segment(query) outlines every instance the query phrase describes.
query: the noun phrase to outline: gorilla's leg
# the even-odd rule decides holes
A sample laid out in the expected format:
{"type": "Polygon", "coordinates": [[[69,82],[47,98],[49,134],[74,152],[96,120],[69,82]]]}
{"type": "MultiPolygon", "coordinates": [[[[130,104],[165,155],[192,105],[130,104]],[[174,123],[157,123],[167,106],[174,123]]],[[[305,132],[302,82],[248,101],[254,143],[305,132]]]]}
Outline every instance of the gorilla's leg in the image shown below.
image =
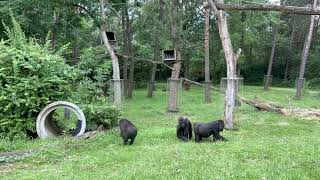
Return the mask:
{"type": "Polygon", "coordinates": [[[124,139],[124,140],[123,144],[126,145],[128,144],[128,139],[124,139]]]}
{"type": "Polygon", "coordinates": [[[135,138],[131,138],[130,143],[128,144],[132,145],[134,142],[135,138]]]}
{"type": "Polygon", "coordinates": [[[201,138],[199,134],[199,128],[197,124],[195,122],[194,127],[194,132],[195,138],[195,142],[200,142],[201,138]]]}
{"type": "Polygon", "coordinates": [[[219,134],[219,139],[222,141],[227,141],[227,139],[220,135],[219,134]]]}
{"type": "Polygon", "coordinates": [[[192,127],[191,122],[188,128],[189,140],[192,139],[192,127]]]}
{"type": "Polygon", "coordinates": [[[214,141],[219,140],[219,136],[215,133],[213,133],[213,141],[216,142],[214,141]]]}

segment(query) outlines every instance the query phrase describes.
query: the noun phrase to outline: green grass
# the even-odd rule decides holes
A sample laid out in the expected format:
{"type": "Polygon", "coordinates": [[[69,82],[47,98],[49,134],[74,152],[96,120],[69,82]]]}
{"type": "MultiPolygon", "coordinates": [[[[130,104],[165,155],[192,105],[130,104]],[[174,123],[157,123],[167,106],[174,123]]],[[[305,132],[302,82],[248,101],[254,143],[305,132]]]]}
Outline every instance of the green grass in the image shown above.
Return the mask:
{"type": "MultiPolygon", "coordinates": [[[[320,179],[320,122],[289,117],[266,112],[262,112],[243,104],[236,114],[236,121],[237,131],[225,131],[221,134],[227,138],[228,142],[213,143],[211,139],[206,139],[203,143],[197,144],[193,141],[186,143],[180,142],[175,136],[175,127],[178,117],[182,115],[188,116],[193,122],[214,120],[223,118],[223,95],[213,92],[213,104],[203,104],[203,89],[194,87],[189,92],[183,91],[180,97],[180,112],[176,114],[166,113],[167,97],[166,92],[161,91],[165,87],[159,87],[154,98],[146,98],[146,90],[136,90],[133,100],[127,100],[123,108],[123,117],[129,118],[139,129],[138,136],[133,146],[123,146],[118,130],[114,129],[105,133],[99,134],[96,138],[87,140],[78,140],[63,137],[55,139],[30,141],[21,140],[14,142],[0,141],[0,151],[7,151],[37,148],[45,146],[46,150],[34,156],[19,161],[0,164],[0,179],[87,179],[91,178],[98,179],[243,179],[320,179]]],[[[251,87],[245,86],[241,95],[252,98],[256,96],[287,106],[286,95],[290,98],[294,96],[295,91],[291,89],[272,88],[267,92],[262,91],[262,87],[251,87]]],[[[294,107],[311,107],[320,108],[319,95],[307,92],[301,101],[292,100],[294,107]]]]}

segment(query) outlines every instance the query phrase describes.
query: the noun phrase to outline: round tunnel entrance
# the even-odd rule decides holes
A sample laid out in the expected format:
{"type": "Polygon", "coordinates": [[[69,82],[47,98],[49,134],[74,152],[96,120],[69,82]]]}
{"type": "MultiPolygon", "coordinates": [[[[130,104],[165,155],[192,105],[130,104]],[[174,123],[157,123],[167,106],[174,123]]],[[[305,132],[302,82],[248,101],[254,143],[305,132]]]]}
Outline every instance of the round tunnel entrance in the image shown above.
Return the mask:
{"type": "Polygon", "coordinates": [[[86,126],[86,120],[84,114],[80,108],[74,104],[69,102],[63,101],[57,101],[46,106],[39,114],[37,118],[36,124],[36,128],[37,132],[39,138],[43,138],[54,137],[61,135],[62,130],[61,129],[54,121],[54,120],[53,116],[55,111],[59,108],[64,108],[64,109],[74,113],[76,116],[78,121],[77,124],[77,128],[76,126],[77,131],[75,135],[73,136],[77,137],[81,135],[85,132],[86,126]]]}

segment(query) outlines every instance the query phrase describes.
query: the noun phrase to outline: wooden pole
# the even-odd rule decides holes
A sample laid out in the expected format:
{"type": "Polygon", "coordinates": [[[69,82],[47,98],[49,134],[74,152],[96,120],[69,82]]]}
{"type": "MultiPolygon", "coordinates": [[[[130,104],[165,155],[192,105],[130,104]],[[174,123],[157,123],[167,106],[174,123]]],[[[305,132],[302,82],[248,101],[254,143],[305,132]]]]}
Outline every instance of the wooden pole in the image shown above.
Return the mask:
{"type": "MultiPolygon", "coordinates": [[[[229,31],[228,32],[227,18],[223,10],[218,10],[215,4],[212,0],[209,0],[209,3],[214,13],[218,23],[219,33],[223,48],[226,60],[227,66],[227,87],[225,95],[225,120],[226,128],[229,129],[233,129],[234,127],[234,111],[235,107],[236,91],[236,57],[234,53],[233,48],[231,41],[229,31]]],[[[220,1],[223,3],[223,0],[220,1]]]]}
{"type": "Polygon", "coordinates": [[[256,11],[279,11],[285,13],[291,14],[310,15],[320,15],[320,10],[319,8],[311,7],[307,7],[287,6],[283,5],[265,4],[229,4],[215,3],[217,9],[219,10],[223,10],[225,11],[230,10],[249,11],[247,10],[256,11]]]}
{"type": "Polygon", "coordinates": [[[168,111],[171,112],[177,112],[178,110],[178,99],[179,93],[178,95],[179,85],[179,81],[181,65],[181,57],[180,42],[179,37],[177,31],[178,8],[179,4],[179,0],[175,0],[173,1],[172,14],[171,31],[173,40],[173,44],[176,51],[176,59],[175,63],[173,67],[174,70],[172,71],[171,80],[170,78],[168,82],[169,88],[169,96],[168,111]]]}
{"type": "Polygon", "coordinates": [[[111,58],[112,62],[113,72],[113,81],[114,99],[114,103],[117,105],[121,105],[122,101],[121,85],[120,74],[118,58],[117,57],[112,46],[110,44],[107,37],[106,32],[106,17],[104,9],[104,0],[100,0],[100,6],[102,22],[100,26],[100,33],[103,41],[111,58]]]}
{"type": "MultiPolygon", "coordinates": [[[[314,27],[315,21],[315,17],[313,14],[310,18],[310,24],[308,33],[306,37],[304,46],[303,50],[301,63],[300,68],[299,77],[297,81],[296,93],[295,97],[296,99],[300,99],[301,97],[302,90],[304,83],[305,79],[304,78],[305,69],[309,53],[309,51],[312,39],[314,27]]],[[[318,0],[314,0],[314,2],[313,7],[316,8],[318,0]]]]}
{"type": "Polygon", "coordinates": [[[265,78],[264,90],[268,90],[270,85],[271,85],[272,79],[272,66],[273,66],[275,50],[277,41],[277,37],[278,29],[275,24],[273,31],[273,41],[272,48],[269,61],[268,69],[267,74],[265,78]]]}
{"type": "MultiPolygon", "coordinates": [[[[211,85],[210,76],[210,69],[209,52],[209,42],[210,38],[209,37],[210,33],[209,32],[210,22],[210,18],[209,16],[210,10],[209,8],[205,8],[205,30],[204,37],[205,57],[205,103],[210,103],[212,102],[211,97],[211,92],[210,83],[211,85]]],[[[209,3],[206,0],[205,4],[209,3]]]]}

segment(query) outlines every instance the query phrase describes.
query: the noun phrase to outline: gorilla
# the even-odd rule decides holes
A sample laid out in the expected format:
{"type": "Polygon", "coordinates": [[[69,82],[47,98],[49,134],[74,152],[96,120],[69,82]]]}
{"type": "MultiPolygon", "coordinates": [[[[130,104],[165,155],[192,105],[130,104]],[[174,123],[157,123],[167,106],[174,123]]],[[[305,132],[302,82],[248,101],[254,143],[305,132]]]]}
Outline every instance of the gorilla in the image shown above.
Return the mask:
{"type": "Polygon", "coordinates": [[[128,145],[126,144],[132,145],[134,142],[135,138],[137,135],[137,128],[127,119],[122,119],[119,121],[119,125],[121,133],[122,134],[120,134],[124,141],[124,145],[128,145]],[[130,139],[130,143],[129,141],[130,139]]]}
{"type": "Polygon", "coordinates": [[[189,120],[189,119],[185,117],[181,117],[178,119],[177,132],[176,130],[177,134],[177,138],[178,138],[184,141],[187,141],[192,138],[192,125],[189,120]]]}
{"type": "Polygon", "coordinates": [[[216,121],[211,122],[207,123],[204,123],[200,122],[194,123],[194,130],[195,138],[195,142],[199,142],[203,139],[201,138],[206,138],[212,135],[213,135],[213,141],[215,142],[216,140],[227,141],[227,139],[226,139],[219,134],[219,132],[222,132],[225,126],[224,121],[222,120],[218,120],[216,121]]]}
{"type": "Polygon", "coordinates": [[[81,131],[82,125],[82,121],[78,119],[76,126],[76,128],[73,132],[72,135],[75,136],[81,131]]]}

